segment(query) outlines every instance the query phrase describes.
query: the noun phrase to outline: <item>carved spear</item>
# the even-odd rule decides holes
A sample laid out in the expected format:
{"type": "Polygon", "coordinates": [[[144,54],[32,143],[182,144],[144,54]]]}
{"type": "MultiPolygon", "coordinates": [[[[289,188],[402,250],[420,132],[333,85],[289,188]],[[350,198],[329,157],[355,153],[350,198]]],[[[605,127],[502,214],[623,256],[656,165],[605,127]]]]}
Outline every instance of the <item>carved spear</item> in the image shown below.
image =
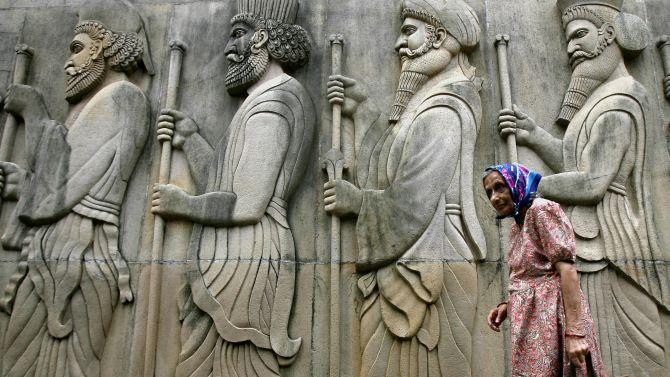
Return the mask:
{"type": "MultiPolygon", "coordinates": [[[[34,54],[34,50],[26,45],[24,44],[17,44],[15,48],[16,54],[17,54],[15,62],[13,78],[13,84],[26,84],[31,60],[34,54]]],[[[0,160],[5,162],[11,159],[15,142],[16,134],[18,127],[18,120],[12,114],[8,114],[5,125],[0,144],[0,160]]],[[[0,197],[0,207],[2,202],[0,197]]]]}
{"type": "MultiPolygon", "coordinates": [[[[501,97],[501,103],[503,108],[512,108],[513,105],[511,91],[511,86],[509,73],[507,47],[510,40],[510,36],[505,34],[497,34],[495,43],[497,51],[499,74],[501,97]]],[[[509,134],[506,138],[507,156],[509,162],[518,162],[517,148],[516,143],[516,134],[509,134]]]]}
{"type": "MultiPolygon", "coordinates": [[[[161,290],[161,279],[162,271],[159,265],[163,258],[165,223],[161,216],[155,216],[152,247],[150,273],[149,302],[147,318],[147,328],[145,348],[144,376],[149,377],[154,375],[155,360],[159,318],[159,309],[161,290]]],[[[174,40],[169,43],[170,53],[169,70],[165,104],[165,108],[175,108],[177,104],[177,95],[181,73],[183,55],[187,47],[184,43],[178,40],[174,40]]],[[[161,144],[161,152],[158,184],[165,184],[169,182],[171,166],[172,148],[171,137],[166,135],[159,135],[158,139],[161,144]]]]}
{"type": "Polygon", "coordinates": [[[656,44],[661,53],[665,75],[664,82],[664,92],[667,99],[670,100],[670,35],[663,35],[656,44]]]}
{"type": "MultiPolygon", "coordinates": [[[[341,230],[339,217],[331,215],[331,230],[330,249],[331,253],[330,268],[330,330],[329,334],[330,340],[330,360],[329,377],[335,377],[340,375],[340,358],[339,335],[340,311],[340,270],[341,254],[340,250],[341,230]]],[[[344,156],[341,150],[341,104],[335,102],[332,106],[332,133],[331,148],[324,157],[324,164],[329,180],[341,180],[345,164],[344,156]]],[[[343,38],[342,34],[333,34],[329,36],[331,46],[332,62],[332,75],[341,75],[343,38]]]]}

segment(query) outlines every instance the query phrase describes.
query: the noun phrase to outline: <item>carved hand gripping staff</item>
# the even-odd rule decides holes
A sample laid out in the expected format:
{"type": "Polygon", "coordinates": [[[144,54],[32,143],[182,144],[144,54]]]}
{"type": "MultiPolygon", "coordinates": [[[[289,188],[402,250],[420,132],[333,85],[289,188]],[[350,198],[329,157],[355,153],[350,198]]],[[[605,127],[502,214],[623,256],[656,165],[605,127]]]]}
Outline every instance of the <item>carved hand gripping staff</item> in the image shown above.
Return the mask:
{"type": "Polygon", "coordinates": [[[664,82],[664,91],[666,98],[670,100],[670,35],[664,35],[658,40],[657,46],[661,53],[665,75],[664,82]]]}
{"type": "MultiPolygon", "coordinates": [[[[165,222],[160,216],[155,215],[151,257],[149,303],[147,319],[147,333],[145,353],[144,375],[148,377],[153,375],[155,360],[155,351],[157,339],[161,284],[161,269],[159,265],[163,257],[165,222]]],[[[166,108],[176,108],[179,80],[181,75],[182,59],[187,47],[184,43],[178,40],[174,40],[169,43],[170,53],[170,61],[165,104],[166,108]]],[[[158,184],[168,184],[170,175],[172,150],[171,136],[163,134],[157,137],[161,145],[161,152],[158,184]]]]}
{"type": "MultiPolygon", "coordinates": [[[[13,81],[14,84],[26,84],[30,63],[35,50],[24,44],[18,44],[15,48],[16,54],[17,54],[15,62],[13,81]]],[[[0,161],[9,161],[11,158],[17,130],[18,126],[18,121],[14,115],[8,114],[3,132],[2,139],[0,146],[0,161]]],[[[0,206],[1,204],[1,197],[0,199],[0,206]]]]}
{"type": "MultiPolygon", "coordinates": [[[[331,235],[330,246],[331,254],[330,315],[330,377],[339,376],[340,372],[339,326],[340,318],[340,263],[341,259],[340,244],[341,237],[340,218],[332,214],[331,221],[331,235]]],[[[330,181],[341,179],[345,165],[344,157],[341,150],[341,104],[335,102],[332,106],[332,135],[331,148],[324,157],[324,164],[330,181]]],[[[329,37],[331,46],[332,60],[332,75],[341,75],[341,63],[343,38],[342,34],[333,34],[329,37]]]]}
{"type": "MultiPolygon", "coordinates": [[[[507,47],[510,40],[510,36],[505,34],[497,34],[495,44],[497,50],[500,86],[502,107],[505,108],[512,108],[513,103],[511,93],[511,87],[508,64],[507,47]]],[[[507,155],[508,162],[518,162],[517,148],[516,143],[516,134],[510,134],[506,137],[507,155]]]]}

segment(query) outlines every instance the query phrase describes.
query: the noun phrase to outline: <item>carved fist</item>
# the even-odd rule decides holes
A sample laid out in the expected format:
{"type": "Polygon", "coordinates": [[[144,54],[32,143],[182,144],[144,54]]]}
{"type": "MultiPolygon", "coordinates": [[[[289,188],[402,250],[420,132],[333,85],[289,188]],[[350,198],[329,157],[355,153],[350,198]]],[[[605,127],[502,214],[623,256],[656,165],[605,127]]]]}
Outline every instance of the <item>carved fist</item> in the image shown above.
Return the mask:
{"type": "Polygon", "coordinates": [[[335,180],[324,183],[324,199],[325,211],[339,217],[343,217],[349,215],[358,214],[362,205],[363,198],[362,191],[352,184],[344,180],[335,180]]]}
{"type": "Polygon", "coordinates": [[[504,109],[499,112],[498,129],[502,137],[505,137],[510,134],[516,134],[517,142],[521,145],[529,145],[531,142],[531,138],[537,128],[535,121],[524,113],[514,104],[512,109],[504,109]]]}
{"type": "Polygon", "coordinates": [[[184,218],[184,216],[190,212],[190,208],[189,201],[190,195],[177,186],[171,184],[163,185],[156,184],[153,188],[152,201],[152,213],[166,219],[170,220],[184,218]]]}
{"type": "Polygon", "coordinates": [[[589,345],[584,337],[579,337],[570,335],[566,335],[565,338],[566,344],[565,349],[571,364],[580,369],[585,367],[586,361],[586,356],[590,353],[589,349],[589,345]]]}
{"type": "Polygon", "coordinates": [[[666,98],[670,99],[670,75],[667,75],[664,79],[664,89],[666,98]]]}
{"type": "Polygon", "coordinates": [[[334,75],[329,77],[329,80],[327,84],[327,90],[329,102],[332,104],[342,104],[342,113],[343,115],[351,118],[356,111],[359,105],[368,99],[366,88],[355,80],[341,75],[334,75]]]}
{"type": "Polygon", "coordinates": [[[25,171],[17,165],[10,162],[0,162],[0,190],[3,198],[15,200],[18,199],[20,189],[23,184],[25,175],[25,171]]]}
{"type": "Polygon", "coordinates": [[[187,138],[198,131],[198,125],[191,119],[182,112],[171,109],[162,109],[157,120],[157,138],[159,142],[168,141],[172,140],[172,144],[175,148],[182,149],[187,138]]]}
{"type": "Polygon", "coordinates": [[[47,115],[46,107],[41,93],[31,86],[16,84],[11,84],[8,89],[4,101],[4,110],[7,112],[24,119],[28,116],[37,116],[46,117],[47,115]]]}

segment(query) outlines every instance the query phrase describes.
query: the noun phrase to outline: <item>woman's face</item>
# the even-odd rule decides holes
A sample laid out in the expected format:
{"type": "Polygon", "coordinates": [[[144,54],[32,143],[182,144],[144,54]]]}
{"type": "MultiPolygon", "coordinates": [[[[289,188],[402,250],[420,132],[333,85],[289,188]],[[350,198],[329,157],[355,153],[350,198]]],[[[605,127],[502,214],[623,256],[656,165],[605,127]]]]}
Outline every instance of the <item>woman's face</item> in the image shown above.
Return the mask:
{"type": "Polygon", "coordinates": [[[495,171],[485,176],[483,183],[486,194],[495,210],[499,216],[508,216],[513,214],[515,209],[510,190],[505,181],[499,172],[495,171]]]}

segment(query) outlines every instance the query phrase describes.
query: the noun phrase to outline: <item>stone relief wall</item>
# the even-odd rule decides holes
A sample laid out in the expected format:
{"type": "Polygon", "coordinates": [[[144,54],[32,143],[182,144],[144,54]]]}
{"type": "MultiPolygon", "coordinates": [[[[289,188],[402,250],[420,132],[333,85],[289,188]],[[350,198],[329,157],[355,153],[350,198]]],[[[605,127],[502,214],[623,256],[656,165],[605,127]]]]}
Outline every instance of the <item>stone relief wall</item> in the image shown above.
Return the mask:
{"type": "Polygon", "coordinates": [[[483,316],[506,295],[505,240],[509,223],[497,224],[479,183],[483,167],[509,158],[504,137],[512,127],[516,130],[518,160],[546,175],[544,195],[565,205],[578,232],[582,285],[597,321],[604,359],[612,376],[666,375],[670,369],[670,321],[669,298],[670,218],[666,186],[670,184],[669,11],[665,0],[586,1],[444,0],[106,1],[0,0],[0,96],[4,97],[2,161],[3,181],[0,264],[0,375],[172,376],[193,375],[387,375],[504,376],[507,355],[504,337],[488,330],[483,316]],[[587,20],[604,34],[600,57],[613,53],[607,64],[593,56],[590,72],[602,70],[604,77],[588,91],[587,75],[572,69],[564,27],[574,19],[587,20]],[[323,162],[343,162],[342,179],[327,187],[323,162]],[[500,81],[499,37],[510,35],[505,45],[510,86],[500,81]],[[170,145],[169,185],[159,179],[164,145],[170,145]],[[498,113],[511,102],[519,107],[499,124],[498,113]]]}

